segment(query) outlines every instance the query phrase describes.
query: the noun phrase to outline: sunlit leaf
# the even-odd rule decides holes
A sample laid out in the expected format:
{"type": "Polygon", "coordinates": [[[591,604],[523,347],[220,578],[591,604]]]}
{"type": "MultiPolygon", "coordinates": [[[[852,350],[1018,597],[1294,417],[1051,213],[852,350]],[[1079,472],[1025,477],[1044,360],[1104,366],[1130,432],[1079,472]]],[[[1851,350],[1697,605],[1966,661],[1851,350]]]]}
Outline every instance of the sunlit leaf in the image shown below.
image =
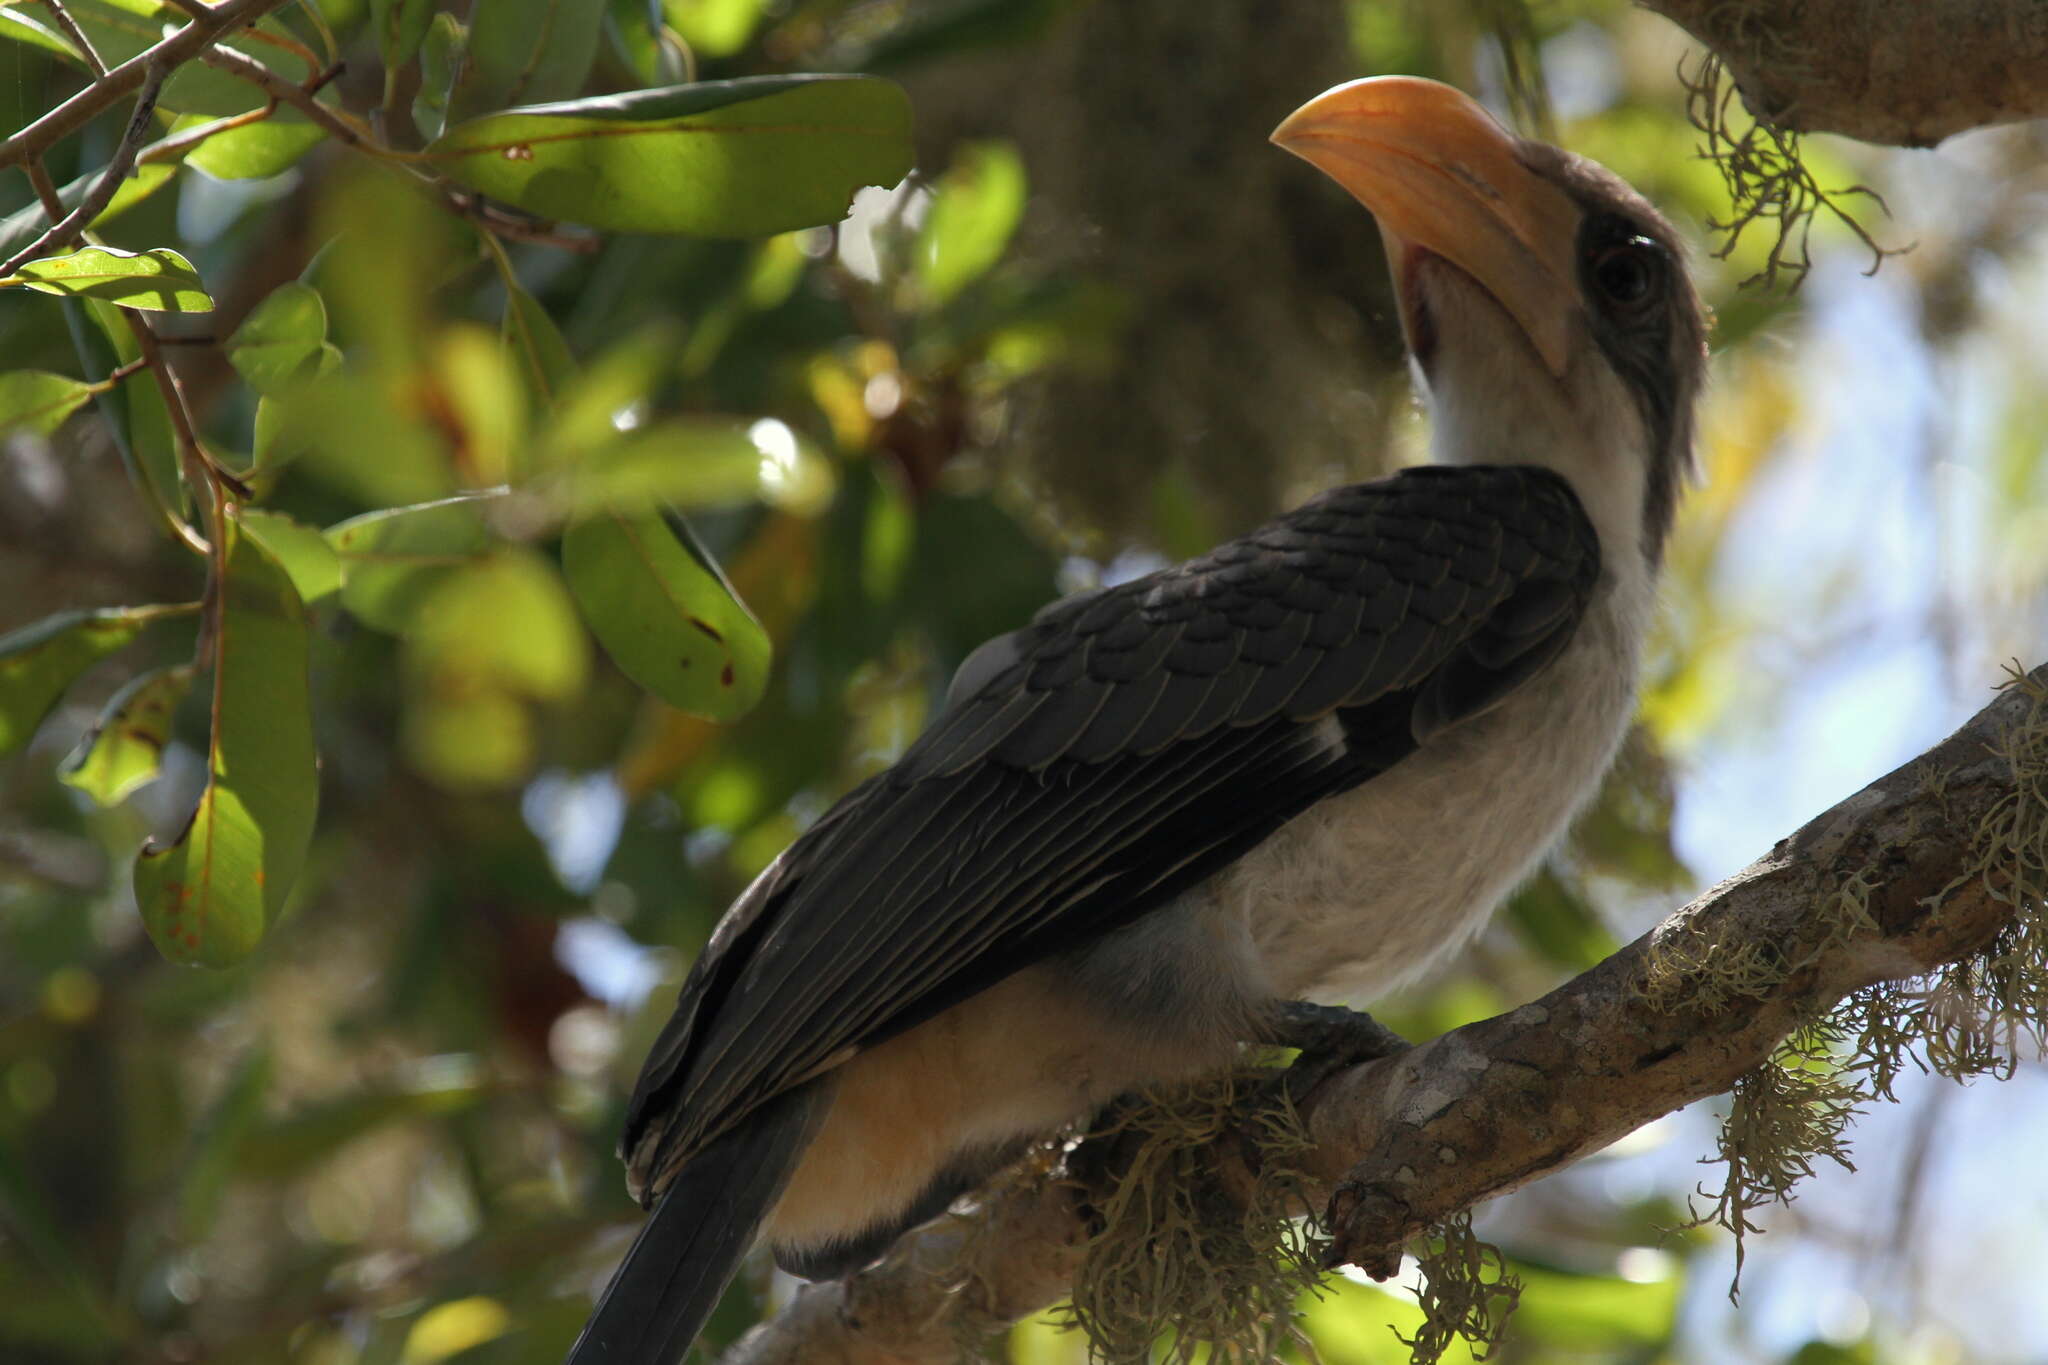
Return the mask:
{"type": "Polygon", "coordinates": [[[492,541],[483,517],[485,496],[467,495],[430,503],[380,510],[339,523],[324,532],[342,564],[341,603],[351,614],[379,629],[401,634],[412,625],[421,600],[454,570],[480,562],[492,541]]]}
{"type": "Polygon", "coordinates": [[[1572,1274],[1518,1262],[1512,1267],[1524,1286],[1513,1328],[1547,1344],[1553,1351],[1581,1354],[1598,1350],[1653,1347],[1668,1342],[1674,1329],[1683,1278],[1675,1274],[1643,1283],[1610,1275],[1572,1274]]]}
{"type": "MultiPolygon", "coordinates": [[[[153,162],[137,166],[133,175],[121,183],[111,200],[87,225],[98,228],[172,181],[178,168],[174,162],[153,162]]],[[[0,259],[10,259],[42,235],[51,224],[47,214],[39,202],[32,203],[0,219],[0,259]]],[[[96,170],[71,181],[59,190],[59,197],[67,212],[76,207],[102,178],[102,173],[96,170]]],[[[18,13],[12,9],[0,9],[0,15],[18,13]]]]}
{"type": "Polygon", "coordinates": [[[998,141],[965,145],[937,186],[937,193],[920,231],[915,261],[918,280],[935,305],[944,303],[1000,260],[1022,216],[1026,195],[1026,178],[1022,159],[1011,145],[998,141]]]}
{"type": "Polygon", "coordinates": [[[401,1365],[432,1365],[500,1337],[512,1326],[513,1318],[504,1305],[489,1297],[473,1296],[436,1305],[420,1315],[408,1332],[400,1359],[401,1365]]]}
{"type": "Polygon", "coordinates": [[[458,323],[443,329],[432,352],[432,392],[428,402],[450,447],[450,458],[462,483],[471,487],[499,485],[513,477],[524,440],[529,397],[521,381],[522,372],[496,335],[475,324],[458,323]]]}
{"type": "Polygon", "coordinates": [[[705,83],[514,109],[462,123],[431,143],[425,153],[448,176],[478,191],[546,217],[617,231],[750,237],[835,221],[844,217],[854,192],[866,184],[893,185],[911,168],[910,111],[904,91],[889,82],[855,76],[788,76],[705,83]]]}
{"type": "Polygon", "coordinates": [[[760,24],[765,10],[764,0],[663,0],[660,8],[664,23],[675,30],[694,51],[704,56],[728,56],[744,47],[760,24]]]}
{"type": "Polygon", "coordinates": [[[320,531],[282,513],[256,508],[243,508],[238,516],[242,529],[261,544],[289,575],[302,603],[310,606],[339,590],[342,580],[341,561],[331,542],[320,531]]]}
{"type": "Polygon", "coordinates": [[[14,276],[0,280],[0,286],[16,285],[59,296],[101,299],[119,306],[143,310],[192,313],[212,311],[214,301],[205,293],[197,272],[181,254],[167,247],[138,252],[96,247],[24,263],[14,276]]]}
{"type": "MultiPolygon", "coordinates": [[[[266,119],[211,135],[185,155],[186,163],[210,176],[223,180],[264,179],[287,171],[327,137],[323,129],[301,115],[281,111],[266,119]]],[[[194,119],[204,121],[203,116],[187,116],[181,123],[194,119]]]]}
{"type": "Polygon", "coordinates": [[[21,370],[0,374],[0,434],[25,429],[45,436],[52,433],[74,412],[93,396],[93,387],[79,380],[45,371],[21,370]]]}
{"type": "Polygon", "coordinates": [[[175,665],[146,672],[133,679],[110,700],[97,721],[59,768],[60,779],[104,806],[116,805],[135,789],[158,775],[175,712],[191,688],[196,673],[190,665],[175,665]]]}
{"type": "Polygon", "coordinates": [[[772,650],[766,635],[723,578],[701,554],[677,514],[630,516],[601,512],[571,525],[561,544],[564,570],[583,616],[620,669],[641,686],[680,709],[720,720],[735,719],[758,703],[767,680],[772,650]]]}
{"type": "Polygon", "coordinates": [[[414,765],[433,780],[455,787],[496,786],[520,780],[530,769],[535,749],[530,703],[562,703],[582,692],[588,673],[588,640],[557,570],[528,550],[509,546],[441,578],[419,604],[405,650],[406,710],[400,740],[414,765]]]}
{"type": "Polygon", "coordinates": [[[454,99],[465,113],[502,109],[506,104],[561,99],[581,89],[595,56],[605,8],[592,0],[495,0],[471,7],[466,71],[454,99]]]}
{"type": "Polygon", "coordinates": [[[225,568],[211,651],[213,732],[208,745],[208,780],[190,821],[170,844],[146,843],[134,867],[135,896],[146,927],[161,952],[174,962],[226,967],[255,949],[292,888],[310,841],[318,799],[317,760],[313,740],[308,681],[308,634],[303,607],[285,569],[231,517],[224,530],[225,568]]]}
{"type": "MultiPolygon", "coordinates": [[[[144,0],[66,0],[65,8],[82,29],[103,61],[111,68],[132,59],[164,38],[167,19],[179,14],[144,0]]],[[[159,94],[161,109],[221,115],[237,113],[260,106],[264,97],[255,86],[193,60],[175,66],[159,94]]],[[[277,61],[280,52],[243,33],[222,41],[253,60],[277,61]]],[[[284,32],[273,18],[260,21],[257,28],[274,33],[284,32]]]]}
{"type": "Polygon", "coordinates": [[[84,66],[84,56],[68,38],[33,14],[11,5],[0,9],[0,40],[17,42],[48,51],[84,66]]]}
{"type": "Polygon", "coordinates": [[[257,305],[224,344],[225,353],[240,375],[261,394],[273,394],[314,373],[320,365],[327,332],[326,306],[317,290],[303,283],[290,282],[276,288],[257,305]]]}
{"type": "Polygon", "coordinates": [[[0,757],[22,748],[68,686],[89,667],[133,640],[148,624],[195,611],[194,606],[189,604],[61,612],[0,638],[0,757]]]}
{"type": "Polygon", "coordinates": [[[745,423],[714,419],[676,419],[625,435],[561,475],[535,483],[532,491],[559,514],[574,517],[607,507],[641,512],[672,503],[692,509],[733,505],[759,499],[804,515],[814,515],[831,497],[834,476],[829,462],[790,428],[776,421],[745,423]]]}

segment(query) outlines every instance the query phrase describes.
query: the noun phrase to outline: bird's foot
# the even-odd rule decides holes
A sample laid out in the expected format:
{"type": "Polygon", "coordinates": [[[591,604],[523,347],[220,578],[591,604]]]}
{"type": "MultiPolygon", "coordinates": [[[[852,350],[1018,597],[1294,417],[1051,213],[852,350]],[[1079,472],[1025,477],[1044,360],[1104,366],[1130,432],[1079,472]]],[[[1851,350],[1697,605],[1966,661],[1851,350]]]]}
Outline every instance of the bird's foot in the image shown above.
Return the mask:
{"type": "Polygon", "coordinates": [[[1300,1050],[1300,1055],[1283,1076],[1284,1090],[1292,1102],[1300,1104],[1318,1085],[1338,1071],[1399,1052],[1411,1046],[1406,1040],[1367,1013],[1338,1006],[1326,1006],[1303,1001],[1287,1001],[1276,1012],[1267,1042],[1300,1050]]]}

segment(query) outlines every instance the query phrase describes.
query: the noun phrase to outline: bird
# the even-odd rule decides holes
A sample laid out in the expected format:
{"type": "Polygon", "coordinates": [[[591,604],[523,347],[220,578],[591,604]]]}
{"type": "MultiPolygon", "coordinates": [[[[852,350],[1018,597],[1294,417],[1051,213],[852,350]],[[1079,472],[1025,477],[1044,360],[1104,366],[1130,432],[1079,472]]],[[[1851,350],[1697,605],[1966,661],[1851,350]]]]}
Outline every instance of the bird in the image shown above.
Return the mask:
{"type": "MultiPolygon", "coordinates": [[[[1367,1001],[1416,976],[1468,940],[1558,838],[1609,768],[1634,711],[1642,644],[1678,499],[1692,478],[1694,410],[1706,367],[1706,320],[1674,228],[1625,181],[1584,157],[1510,133],[1461,91],[1421,78],[1382,75],[1329,89],[1286,118],[1271,139],[1336,181],[1378,219],[1413,371],[1432,419],[1432,460],[1377,481],[1339,486],[1187,563],[1055,603],[967,656],[932,722],[892,767],[857,786],[805,830],[734,902],[695,961],[630,1097],[620,1147],[631,1193],[652,1210],[570,1353],[570,1365],[667,1365],[683,1356],[757,1238],[793,1273],[823,1280],[855,1272],[1042,1139],[1128,1092],[1229,1067],[1247,1044],[1330,1041],[1328,1001],[1367,1001]]],[[[1358,1054],[1399,1042],[1358,1014],[1358,1054]]]]}

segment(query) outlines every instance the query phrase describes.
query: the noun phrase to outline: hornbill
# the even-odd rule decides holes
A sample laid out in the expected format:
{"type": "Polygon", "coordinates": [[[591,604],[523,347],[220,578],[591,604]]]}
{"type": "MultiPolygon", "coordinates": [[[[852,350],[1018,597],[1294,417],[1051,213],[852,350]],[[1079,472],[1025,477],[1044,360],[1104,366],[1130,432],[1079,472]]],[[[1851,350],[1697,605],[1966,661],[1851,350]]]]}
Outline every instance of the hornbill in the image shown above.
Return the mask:
{"type": "Polygon", "coordinates": [[[785,1268],[816,1279],[851,1273],[1041,1138],[1131,1089],[1226,1067],[1244,1043],[1300,1040],[1329,1018],[1293,1001],[1372,998],[1468,940],[1600,782],[1628,722],[1660,558],[1689,467],[1694,403],[1704,372],[1704,321],[1671,226],[1627,184],[1587,159],[1506,133],[1472,100],[1436,82],[1390,76],[1347,83],[1314,99],[1280,125],[1272,140],[1330,175],[1378,217],[1410,351],[1433,417],[1435,463],[1328,493],[1186,564],[1054,604],[966,659],[938,716],[895,766],[852,791],[799,837],[731,906],[693,967],[632,1095],[622,1142],[632,1192],[654,1209],[572,1351],[571,1361],[665,1365],[683,1354],[758,1234],[785,1268]]]}

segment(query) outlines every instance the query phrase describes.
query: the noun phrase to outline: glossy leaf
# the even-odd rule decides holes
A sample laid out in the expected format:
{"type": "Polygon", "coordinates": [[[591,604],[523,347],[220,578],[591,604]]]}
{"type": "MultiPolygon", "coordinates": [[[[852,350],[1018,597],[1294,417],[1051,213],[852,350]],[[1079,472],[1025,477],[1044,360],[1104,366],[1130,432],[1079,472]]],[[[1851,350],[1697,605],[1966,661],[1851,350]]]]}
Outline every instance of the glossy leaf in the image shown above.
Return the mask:
{"type": "Polygon", "coordinates": [[[564,570],[583,616],[620,669],[641,686],[680,709],[721,721],[738,718],[758,704],[768,678],[771,650],[767,635],[721,575],[698,551],[676,513],[631,516],[604,511],[571,525],[562,542],[564,570]]]}
{"type": "Polygon", "coordinates": [[[70,684],[89,667],[124,646],[154,622],[194,611],[190,604],[61,612],[0,638],[0,757],[24,746],[70,684]]]}
{"type": "Polygon", "coordinates": [[[157,776],[176,710],[189,691],[196,674],[190,665],[175,665],[146,672],[133,679],[110,700],[94,726],[59,767],[59,778],[103,806],[115,805],[140,786],[157,776]]]}
{"type": "Polygon", "coordinates": [[[259,542],[286,571],[303,604],[310,606],[333,594],[342,586],[342,564],[332,544],[320,531],[282,513],[256,508],[243,508],[238,517],[243,530],[259,542]]]}
{"type": "Polygon", "coordinates": [[[0,9],[0,40],[17,42],[52,53],[83,65],[84,56],[67,37],[37,16],[11,5],[0,9]]]}
{"type": "Polygon", "coordinates": [[[1027,190],[1024,164],[1013,146],[999,141],[963,146],[954,164],[940,180],[935,198],[920,231],[916,260],[916,276],[933,302],[941,305],[999,261],[1022,216],[1027,190]]]}
{"type": "Polygon", "coordinates": [[[313,741],[308,678],[308,634],[303,607],[285,569],[231,517],[224,535],[225,569],[211,651],[213,731],[209,740],[208,781],[183,832],[169,843],[146,842],[134,869],[135,896],[147,930],[161,952],[171,961],[225,967],[243,959],[257,946],[291,890],[309,846],[318,800],[317,758],[313,741]]]}
{"type": "Polygon", "coordinates": [[[673,503],[690,509],[731,506],[758,499],[804,515],[814,515],[831,496],[834,484],[830,463],[784,424],[770,421],[747,424],[717,419],[677,419],[622,436],[559,475],[533,483],[532,492],[560,515],[576,518],[608,507],[637,513],[673,503]]]}
{"type": "Polygon", "coordinates": [[[252,388],[265,395],[276,393],[318,372],[328,328],[325,304],[317,290],[305,283],[291,282],[276,288],[257,305],[224,344],[226,357],[252,388]]]}
{"type": "Polygon", "coordinates": [[[843,218],[855,191],[868,184],[893,185],[912,167],[909,104],[902,90],[889,82],[854,76],[787,76],[704,83],[508,110],[462,123],[431,143],[425,153],[447,175],[464,185],[539,215],[615,231],[753,237],[843,218]]]}
{"type": "Polygon", "coordinates": [[[93,396],[92,386],[67,376],[36,370],[21,370],[0,374],[0,435],[22,429],[44,435],[52,433],[74,412],[93,396]]]}
{"type": "Polygon", "coordinates": [[[328,136],[318,125],[295,113],[281,110],[267,119],[212,135],[186,154],[186,163],[214,178],[224,180],[260,179],[283,174],[328,136]]]}
{"type": "Polygon", "coordinates": [[[342,565],[341,603],[349,612],[373,627],[395,633],[405,632],[413,623],[419,604],[434,587],[456,570],[481,561],[492,541],[482,515],[487,498],[472,495],[369,513],[329,527],[325,533],[342,565]]]}
{"type": "Polygon", "coordinates": [[[124,307],[142,310],[190,313],[212,311],[213,302],[203,289],[197,272],[181,254],[167,247],[138,252],[93,247],[64,255],[27,262],[11,277],[0,280],[0,287],[15,285],[62,296],[100,299],[124,307]]]}

